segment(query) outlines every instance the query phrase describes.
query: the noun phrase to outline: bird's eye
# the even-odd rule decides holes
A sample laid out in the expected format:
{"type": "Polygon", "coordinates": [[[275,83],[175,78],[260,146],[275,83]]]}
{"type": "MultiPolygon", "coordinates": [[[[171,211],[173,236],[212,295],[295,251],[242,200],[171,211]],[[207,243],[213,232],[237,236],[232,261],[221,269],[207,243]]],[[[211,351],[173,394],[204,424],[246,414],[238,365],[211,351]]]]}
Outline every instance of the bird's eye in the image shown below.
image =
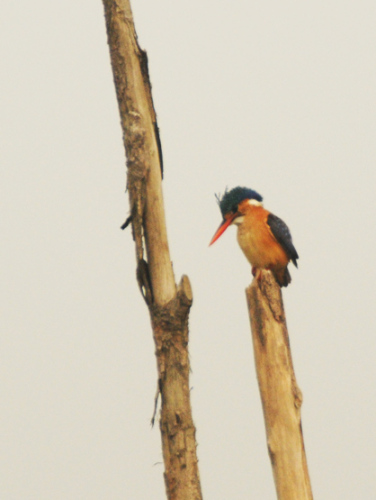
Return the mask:
{"type": "Polygon", "coordinates": [[[237,213],[238,210],[238,206],[236,205],[232,208],[231,212],[232,210],[232,213],[235,213],[233,214],[237,213]]]}

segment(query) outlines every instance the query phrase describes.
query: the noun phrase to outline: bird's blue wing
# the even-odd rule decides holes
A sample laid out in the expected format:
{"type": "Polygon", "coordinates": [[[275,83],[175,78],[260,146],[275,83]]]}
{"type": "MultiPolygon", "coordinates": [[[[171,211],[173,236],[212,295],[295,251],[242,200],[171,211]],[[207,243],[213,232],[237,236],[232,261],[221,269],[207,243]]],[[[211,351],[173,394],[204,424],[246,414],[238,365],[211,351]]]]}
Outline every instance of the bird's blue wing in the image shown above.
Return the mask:
{"type": "Polygon", "coordinates": [[[267,219],[267,223],[273,235],[277,241],[285,251],[288,258],[291,259],[295,266],[297,267],[297,260],[299,257],[297,252],[293,244],[291,235],[288,226],[278,217],[270,213],[267,219]]]}

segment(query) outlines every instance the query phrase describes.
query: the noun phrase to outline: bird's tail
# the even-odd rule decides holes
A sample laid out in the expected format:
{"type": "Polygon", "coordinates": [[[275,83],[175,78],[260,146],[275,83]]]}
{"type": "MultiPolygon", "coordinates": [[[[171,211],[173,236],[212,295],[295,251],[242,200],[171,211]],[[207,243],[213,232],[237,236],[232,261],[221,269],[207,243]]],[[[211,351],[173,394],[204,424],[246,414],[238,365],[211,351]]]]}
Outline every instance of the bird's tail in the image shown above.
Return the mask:
{"type": "Polygon", "coordinates": [[[288,285],[291,281],[291,277],[289,272],[287,266],[284,268],[275,269],[273,272],[275,278],[280,287],[287,287],[288,285]]]}

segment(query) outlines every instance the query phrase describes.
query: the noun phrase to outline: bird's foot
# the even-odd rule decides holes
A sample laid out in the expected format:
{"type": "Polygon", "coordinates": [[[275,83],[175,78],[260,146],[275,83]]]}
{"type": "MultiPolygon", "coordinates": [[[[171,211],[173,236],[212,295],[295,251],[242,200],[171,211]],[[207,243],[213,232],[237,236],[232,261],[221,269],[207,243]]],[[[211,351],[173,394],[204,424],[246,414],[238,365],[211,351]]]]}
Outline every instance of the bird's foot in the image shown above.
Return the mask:
{"type": "Polygon", "coordinates": [[[253,266],[252,269],[252,274],[256,279],[256,280],[260,282],[262,277],[262,269],[258,268],[253,266]]]}

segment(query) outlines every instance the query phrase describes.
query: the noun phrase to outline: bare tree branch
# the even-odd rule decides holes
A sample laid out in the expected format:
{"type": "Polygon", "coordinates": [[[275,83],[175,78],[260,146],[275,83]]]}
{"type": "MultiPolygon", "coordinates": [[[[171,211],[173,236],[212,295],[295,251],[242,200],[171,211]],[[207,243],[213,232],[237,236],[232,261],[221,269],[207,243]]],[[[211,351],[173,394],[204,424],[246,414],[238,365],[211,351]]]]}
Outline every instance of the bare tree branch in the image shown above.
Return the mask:
{"type": "Polygon", "coordinates": [[[174,500],[202,500],[196,452],[195,429],[191,414],[189,385],[188,320],[192,299],[191,287],[187,276],[183,276],[178,289],[176,286],[168,246],[161,182],[162,178],[162,153],[148,72],[147,55],[138,45],[129,0],[103,0],[112,66],[126,150],[128,171],[127,184],[130,200],[132,229],[136,247],[137,269],[137,279],[142,293],[149,309],[155,342],[162,407],[160,423],[165,470],[165,480],[168,499],[174,500]]]}
{"type": "Polygon", "coordinates": [[[261,280],[254,279],[246,291],[250,317],[257,374],[264,415],[269,455],[272,464],[274,479],[279,500],[313,500],[305,453],[301,422],[301,416],[302,394],[297,384],[294,372],[286,323],[280,287],[276,283],[271,273],[263,271],[261,280]]]}

